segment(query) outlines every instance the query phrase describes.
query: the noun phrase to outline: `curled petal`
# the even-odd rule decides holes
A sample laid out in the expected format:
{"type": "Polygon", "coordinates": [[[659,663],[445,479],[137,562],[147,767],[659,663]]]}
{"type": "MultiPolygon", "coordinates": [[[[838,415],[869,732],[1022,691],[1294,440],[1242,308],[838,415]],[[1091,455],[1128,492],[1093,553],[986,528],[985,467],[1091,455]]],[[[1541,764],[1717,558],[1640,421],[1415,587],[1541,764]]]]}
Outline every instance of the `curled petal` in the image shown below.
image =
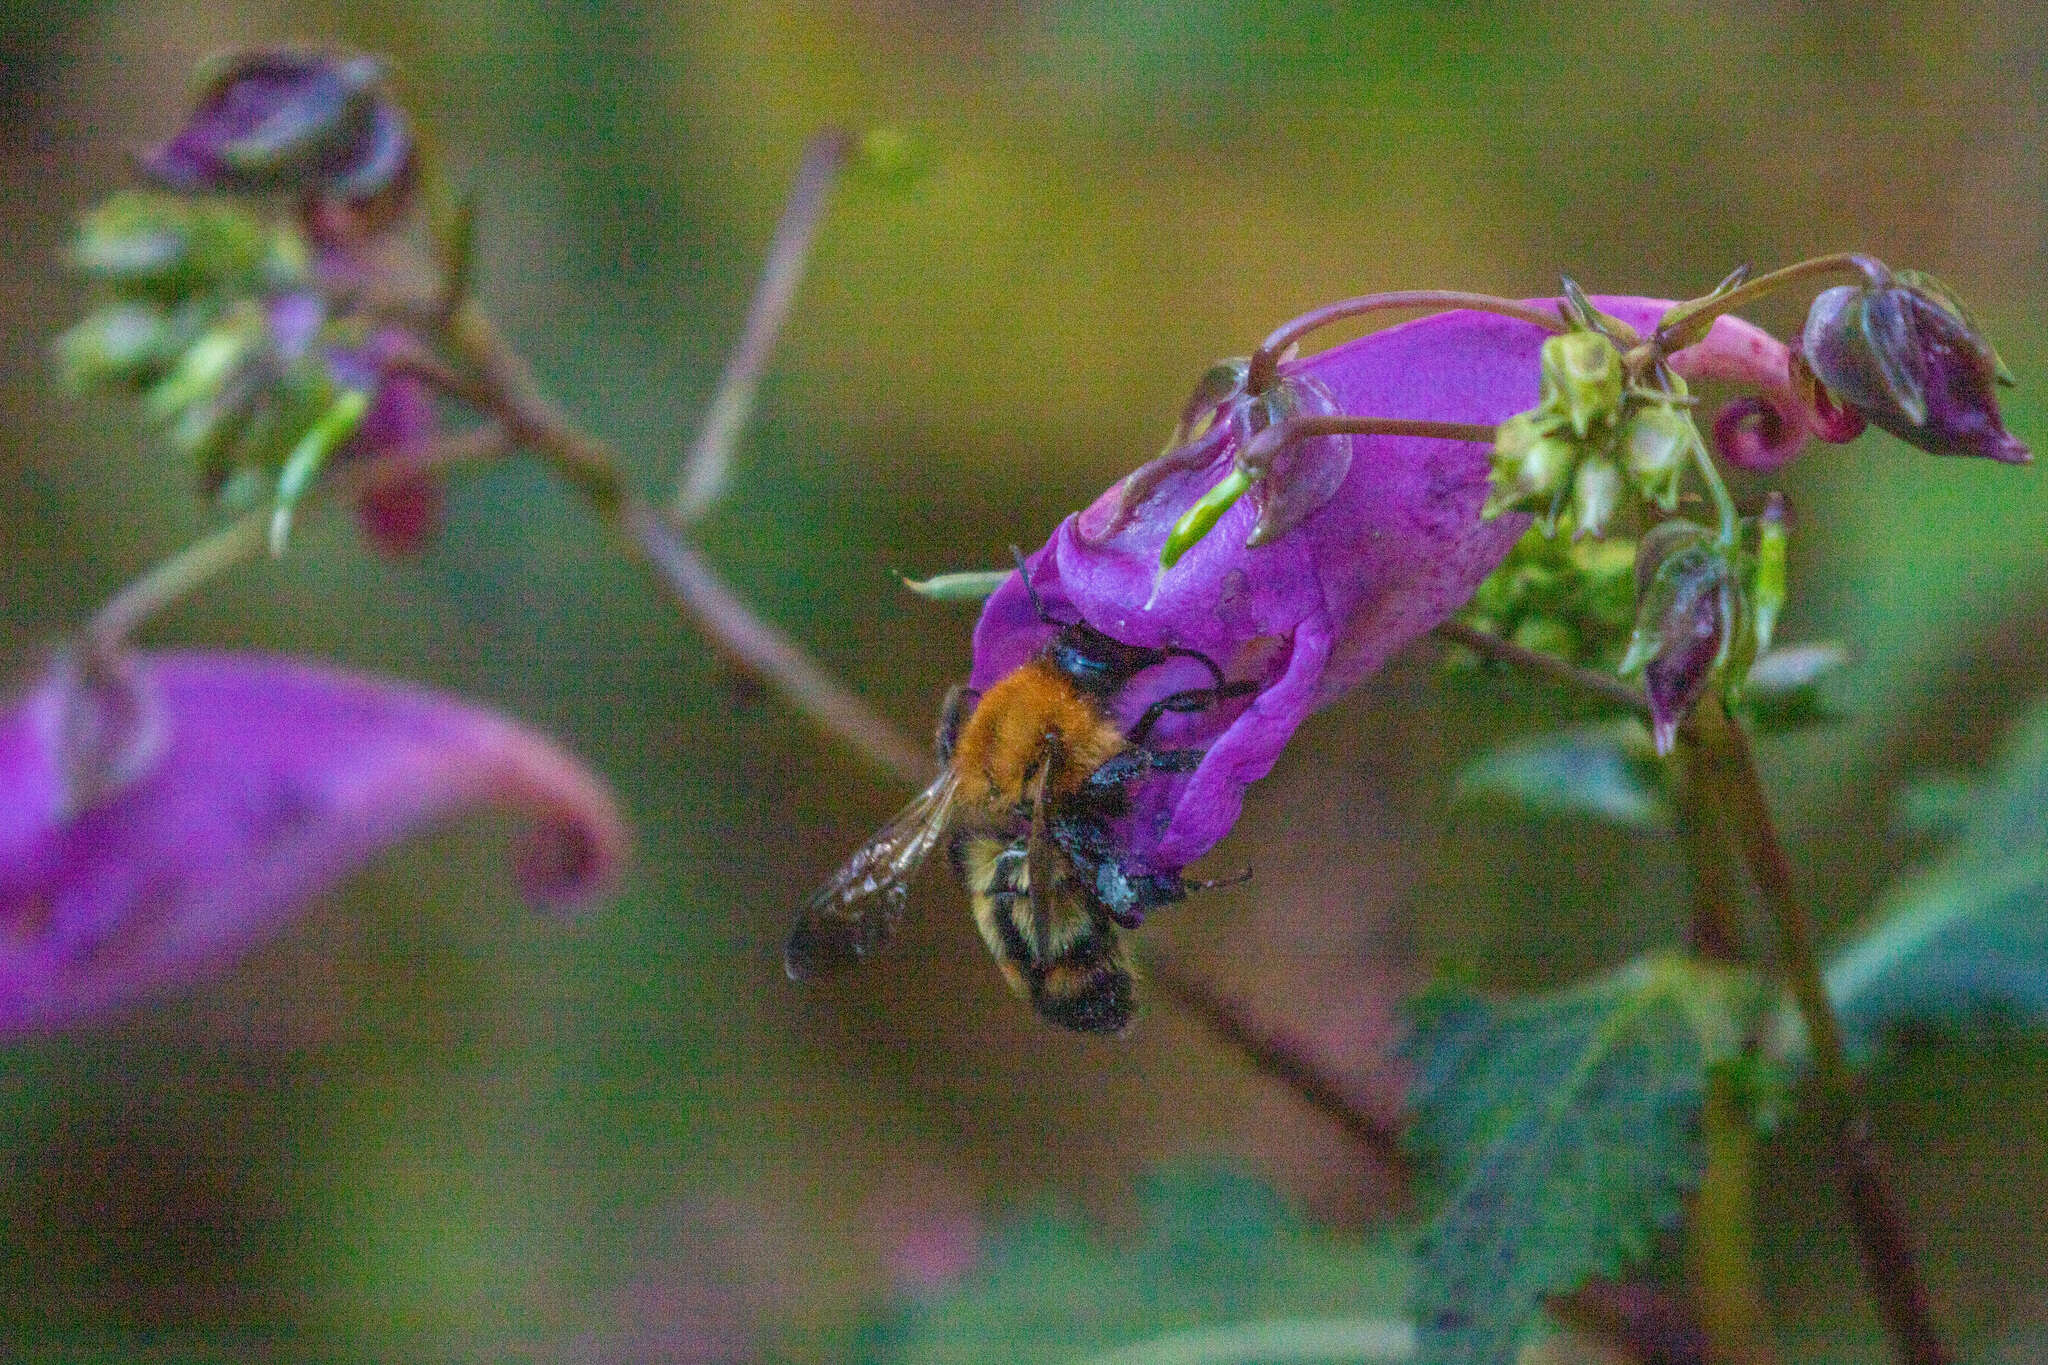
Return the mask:
{"type": "MultiPolygon", "coordinates": [[[[1350,461],[1333,492],[1284,533],[1250,545],[1258,508],[1242,499],[1168,571],[1159,572],[1161,547],[1179,519],[1232,469],[1241,437],[1233,423],[1217,423],[1201,439],[1142,472],[1140,497],[1123,484],[1064,522],[1026,566],[1054,621],[1083,621],[1125,643],[1200,651],[1232,678],[1259,684],[1251,699],[1162,718],[1153,734],[1156,746],[1202,749],[1204,756],[1193,774],[1155,776],[1135,791],[1124,851],[1135,871],[1174,871],[1208,850],[1233,825],[1246,787],[1267,772],[1301,720],[1379,668],[1392,654],[1459,608],[1530,524],[1522,514],[1483,520],[1491,445],[1439,438],[1355,436],[1350,461]]],[[[1330,395],[1335,412],[1491,425],[1533,406],[1539,397],[1539,349],[1550,332],[1513,318],[1461,310],[1394,327],[1282,366],[1281,379],[1309,381],[1330,395]]],[[[1039,651],[1057,627],[1034,614],[1021,582],[1013,578],[990,598],[976,632],[972,687],[985,688],[1039,651]]],[[[1174,660],[1138,677],[1117,703],[1126,722],[1167,692],[1201,685],[1202,670],[1190,660],[1174,660]]],[[[1643,333],[1652,330],[1669,305],[1657,299],[1605,298],[1597,306],[1643,333]]]]}
{"type": "Polygon", "coordinates": [[[554,745],[501,716],[422,689],[260,655],[157,654],[128,659],[133,686],[150,691],[163,731],[154,761],[83,809],[68,810],[61,723],[73,674],[53,669],[0,716],[0,1035],[54,1027],[203,977],[280,926],[296,907],[333,886],[384,850],[454,813],[477,805],[517,809],[534,823],[515,861],[521,887],[533,901],[561,907],[587,901],[614,883],[627,849],[625,826],[602,783],[554,745]]]}
{"type": "Polygon", "coordinates": [[[1773,472],[1798,456],[1812,438],[1837,443],[1855,438],[1863,424],[1800,378],[1795,352],[1769,334],[1738,316],[1725,315],[1715,320],[1705,339],[1671,357],[1671,368],[1684,379],[1720,381],[1756,391],[1726,404],[1713,423],[1716,450],[1728,463],[1753,472],[1773,472]]]}

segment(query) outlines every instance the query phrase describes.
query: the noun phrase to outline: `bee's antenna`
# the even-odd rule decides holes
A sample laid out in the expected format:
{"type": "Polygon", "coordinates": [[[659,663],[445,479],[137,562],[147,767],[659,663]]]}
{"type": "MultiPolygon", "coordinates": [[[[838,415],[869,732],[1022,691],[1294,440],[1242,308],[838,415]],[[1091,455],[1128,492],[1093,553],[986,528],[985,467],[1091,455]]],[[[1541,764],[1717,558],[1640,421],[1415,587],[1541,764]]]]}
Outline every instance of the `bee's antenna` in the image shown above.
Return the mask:
{"type": "Polygon", "coordinates": [[[1010,547],[1019,574],[1036,615],[1041,622],[1056,624],[1050,616],[1032,583],[1025,559],[1019,547],[1014,544],[1010,547]]]}

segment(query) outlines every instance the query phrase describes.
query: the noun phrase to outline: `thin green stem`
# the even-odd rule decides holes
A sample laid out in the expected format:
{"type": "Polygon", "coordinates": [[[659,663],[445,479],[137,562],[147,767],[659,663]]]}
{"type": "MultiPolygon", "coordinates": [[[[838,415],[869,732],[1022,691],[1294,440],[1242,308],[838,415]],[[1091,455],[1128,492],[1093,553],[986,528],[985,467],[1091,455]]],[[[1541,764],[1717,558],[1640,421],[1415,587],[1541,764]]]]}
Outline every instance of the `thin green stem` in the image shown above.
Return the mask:
{"type": "Polygon", "coordinates": [[[1740,513],[1726,484],[1703,441],[1695,439],[1691,445],[1694,463],[1715,507],[1718,521],[1717,547],[1724,550],[1734,548],[1740,536],[1740,513]]]}
{"type": "Polygon", "coordinates": [[[1954,1358],[1936,1330],[1910,1235],[1882,1169],[1858,1078],[1847,1060],[1841,1030],[1824,983],[1813,928],[1794,887],[1790,861],[1776,831],[1745,734],[1711,695],[1697,708],[1686,732],[1696,747],[1696,767],[1725,815],[1766,910],[1777,927],[1782,969],[1807,1031],[1820,1100],[1835,1146],[1837,1170],[1859,1249],[1865,1280],[1902,1365],[1949,1365],[1954,1358]]]}
{"type": "Polygon", "coordinates": [[[1655,332],[1642,346],[1656,357],[1667,356],[1699,340],[1717,317],[1747,306],[1775,292],[1818,277],[1854,273],[1878,289],[1890,285],[1892,277],[1889,269],[1873,257],[1846,251],[1809,259],[1749,280],[1731,290],[1678,304],[1662,318],[1655,332]]]}
{"type": "Polygon", "coordinates": [[[1236,465],[1256,477],[1265,473],[1275,458],[1289,446],[1303,440],[1336,435],[1371,435],[1430,438],[1491,444],[1495,438],[1497,427],[1487,424],[1335,414],[1290,417],[1263,429],[1245,445],[1236,457],[1236,465]]]}
{"type": "Polygon", "coordinates": [[[1384,311],[1403,310],[1467,310],[1484,311],[1516,318],[1556,334],[1570,330],[1568,325],[1553,311],[1493,295],[1443,290],[1419,290],[1382,293],[1338,301],[1303,314],[1276,328],[1253,354],[1245,381],[1247,393],[1263,393],[1274,384],[1280,359],[1290,347],[1310,333],[1339,321],[1384,311]]]}
{"type": "Polygon", "coordinates": [[[1779,1356],[1771,1333],[1754,1256],[1754,1180],[1757,1146],[1756,1129],[1725,1074],[1710,1078],[1702,1116],[1705,1165],[1699,1188],[1693,1200],[1689,1232],[1701,1323],[1713,1365],[1778,1365],[1779,1356]]]}
{"type": "MultiPolygon", "coordinates": [[[[268,548],[273,509],[265,505],[244,513],[169,556],[120,589],[93,614],[81,633],[85,646],[102,658],[117,652],[145,622],[233,568],[260,557],[268,548]]],[[[409,450],[394,450],[369,461],[330,468],[300,503],[302,512],[352,497],[390,480],[414,476],[456,464],[494,458],[506,450],[505,433],[494,425],[457,433],[409,450]]]]}
{"type": "Polygon", "coordinates": [[[249,511],[171,555],[119,590],[94,613],[81,634],[88,652],[97,657],[112,657],[143,623],[232,568],[261,556],[267,548],[271,511],[267,506],[249,511]]]}

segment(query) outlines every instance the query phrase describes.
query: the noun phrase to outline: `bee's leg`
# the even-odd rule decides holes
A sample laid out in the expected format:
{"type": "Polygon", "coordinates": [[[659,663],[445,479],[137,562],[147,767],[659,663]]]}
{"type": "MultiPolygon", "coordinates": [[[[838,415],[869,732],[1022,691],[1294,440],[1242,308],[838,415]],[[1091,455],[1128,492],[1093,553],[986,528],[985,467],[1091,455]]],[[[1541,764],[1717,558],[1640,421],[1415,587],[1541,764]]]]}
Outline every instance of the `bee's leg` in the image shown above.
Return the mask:
{"type": "Polygon", "coordinates": [[[1142,746],[1151,730],[1165,714],[1196,714],[1225,700],[1257,692],[1258,684],[1247,679],[1239,682],[1172,693],[1153,702],[1142,715],[1128,737],[1133,745],[1142,746]]]}
{"type": "Polygon", "coordinates": [[[1150,772],[1182,773],[1195,771],[1203,756],[1202,751],[1192,749],[1154,750],[1133,747],[1124,749],[1099,766],[1084,782],[1084,789],[1099,792],[1115,791],[1150,772]]]}

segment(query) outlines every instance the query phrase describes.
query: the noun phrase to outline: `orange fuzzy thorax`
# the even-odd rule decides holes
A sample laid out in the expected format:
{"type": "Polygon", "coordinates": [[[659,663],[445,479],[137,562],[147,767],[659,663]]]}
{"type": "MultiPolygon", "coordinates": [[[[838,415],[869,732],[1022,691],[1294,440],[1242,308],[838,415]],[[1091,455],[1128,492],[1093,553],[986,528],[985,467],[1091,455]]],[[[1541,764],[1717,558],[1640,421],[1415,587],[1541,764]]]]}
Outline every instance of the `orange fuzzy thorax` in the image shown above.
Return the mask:
{"type": "Polygon", "coordinates": [[[1071,681],[1047,662],[1033,659],[988,688],[965,723],[955,743],[953,759],[962,804],[994,815],[1025,800],[1025,785],[1044,757],[1048,736],[1057,736],[1063,753],[1051,792],[1059,796],[1071,795],[1097,769],[1127,745],[1114,722],[1076,689],[1071,681]]]}

